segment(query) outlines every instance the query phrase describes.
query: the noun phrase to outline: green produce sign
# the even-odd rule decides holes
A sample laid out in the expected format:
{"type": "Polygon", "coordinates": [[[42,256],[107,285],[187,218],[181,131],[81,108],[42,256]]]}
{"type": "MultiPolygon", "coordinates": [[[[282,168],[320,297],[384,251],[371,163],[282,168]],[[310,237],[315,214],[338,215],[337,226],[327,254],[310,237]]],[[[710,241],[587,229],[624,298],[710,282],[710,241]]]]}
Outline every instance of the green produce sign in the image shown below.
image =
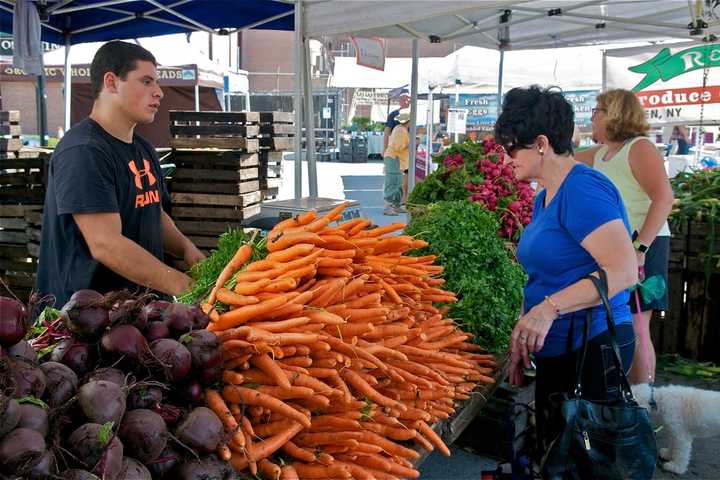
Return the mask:
{"type": "Polygon", "coordinates": [[[720,66],[720,44],[711,44],[692,47],[678,52],[673,55],[669,48],[664,48],[653,58],[641,64],[629,68],[629,70],[636,73],[645,74],[645,76],[632,90],[636,92],[640,91],[660,80],[667,81],[681,75],[695,70],[720,66]]]}

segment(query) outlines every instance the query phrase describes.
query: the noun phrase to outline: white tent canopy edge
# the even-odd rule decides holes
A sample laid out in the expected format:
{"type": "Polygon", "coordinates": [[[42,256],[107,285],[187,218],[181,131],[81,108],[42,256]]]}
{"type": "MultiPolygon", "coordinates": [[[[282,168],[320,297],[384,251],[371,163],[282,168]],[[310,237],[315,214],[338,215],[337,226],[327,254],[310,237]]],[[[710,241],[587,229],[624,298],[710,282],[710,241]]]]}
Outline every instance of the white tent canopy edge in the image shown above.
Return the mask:
{"type": "MultiPolygon", "coordinates": [[[[352,34],[366,37],[413,38],[413,52],[417,52],[417,41],[421,39],[436,42],[452,40],[462,44],[480,46],[501,50],[556,48],[572,46],[638,42],[652,42],[673,39],[689,39],[691,34],[698,36],[720,31],[716,7],[706,7],[701,0],[686,3],[669,0],[587,0],[484,1],[480,0],[459,2],[418,0],[387,2],[361,0],[350,2],[343,0],[296,0],[296,6],[306,15],[301,38],[326,35],[352,34]],[[697,11],[707,20],[708,27],[688,30],[688,24],[698,25],[697,11]]],[[[412,93],[412,114],[414,117],[417,98],[417,61],[413,57],[412,93]]],[[[414,182],[414,162],[410,161],[410,180],[411,189],[414,182]]],[[[411,135],[411,151],[415,151],[415,136],[411,135]]],[[[502,68],[497,82],[502,85],[502,68]]],[[[308,158],[309,166],[315,158],[308,158]]],[[[298,151],[295,160],[300,161],[298,151]]]]}

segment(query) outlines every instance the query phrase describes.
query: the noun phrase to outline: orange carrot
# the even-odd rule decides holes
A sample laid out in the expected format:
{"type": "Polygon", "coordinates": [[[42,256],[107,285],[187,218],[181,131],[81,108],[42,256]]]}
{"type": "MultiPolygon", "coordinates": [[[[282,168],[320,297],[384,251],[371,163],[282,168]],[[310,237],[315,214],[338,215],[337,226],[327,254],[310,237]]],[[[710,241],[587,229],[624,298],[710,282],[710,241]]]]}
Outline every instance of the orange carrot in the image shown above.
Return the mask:
{"type": "Polygon", "coordinates": [[[255,304],[242,307],[223,313],[216,322],[211,323],[207,328],[212,331],[220,331],[235,327],[258,315],[272,311],[284,305],[287,301],[285,296],[281,296],[276,298],[255,304]]]}
{"type": "Polygon", "coordinates": [[[214,287],[206,303],[213,305],[215,302],[217,291],[225,285],[231,278],[250,258],[252,254],[252,246],[249,244],[243,244],[237,251],[229,263],[225,267],[217,279],[214,287]]]}
{"type": "MultiPolygon", "coordinates": [[[[256,461],[266,458],[276,452],[283,445],[297,434],[303,428],[301,424],[296,423],[282,432],[275,435],[258,443],[253,444],[250,452],[248,452],[252,457],[256,461]]],[[[230,461],[237,471],[243,470],[249,466],[248,457],[234,452],[230,461]]]]}
{"type": "Polygon", "coordinates": [[[248,405],[258,405],[268,409],[278,414],[289,418],[297,422],[305,428],[309,428],[311,424],[309,418],[280,400],[274,398],[252,389],[231,385],[225,387],[223,391],[223,397],[228,400],[235,403],[244,403],[248,405]]]}
{"type": "Polygon", "coordinates": [[[235,293],[242,295],[253,295],[259,292],[266,286],[272,282],[272,280],[268,278],[264,278],[254,281],[238,281],[234,289],[235,293]]]}
{"type": "Polygon", "coordinates": [[[259,303],[260,300],[256,297],[252,296],[245,296],[224,288],[220,288],[216,294],[217,300],[228,305],[239,306],[251,305],[254,304],[259,303]]]}
{"type": "Polygon", "coordinates": [[[266,354],[253,356],[250,360],[251,364],[258,368],[270,376],[274,380],[276,384],[285,389],[290,389],[291,385],[287,377],[278,364],[266,354]]]}

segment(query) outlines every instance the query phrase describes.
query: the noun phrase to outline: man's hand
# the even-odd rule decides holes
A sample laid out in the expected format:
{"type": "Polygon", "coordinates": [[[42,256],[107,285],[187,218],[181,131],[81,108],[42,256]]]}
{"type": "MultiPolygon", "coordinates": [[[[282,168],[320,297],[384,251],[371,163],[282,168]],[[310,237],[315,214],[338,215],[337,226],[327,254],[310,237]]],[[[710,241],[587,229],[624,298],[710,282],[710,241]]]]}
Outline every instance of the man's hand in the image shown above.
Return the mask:
{"type": "Polygon", "coordinates": [[[188,242],[188,244],[185,249],[183,256],[185,263],[190,267],[206,259],[206,257],[192,242],[188,242]]]}

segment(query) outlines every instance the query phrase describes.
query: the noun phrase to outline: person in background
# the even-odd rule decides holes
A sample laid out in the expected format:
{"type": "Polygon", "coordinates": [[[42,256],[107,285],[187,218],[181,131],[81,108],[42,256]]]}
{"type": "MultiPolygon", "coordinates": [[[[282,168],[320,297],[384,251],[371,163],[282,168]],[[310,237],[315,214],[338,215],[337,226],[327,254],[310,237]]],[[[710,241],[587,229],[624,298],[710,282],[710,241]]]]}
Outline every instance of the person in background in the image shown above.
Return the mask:
{"type": "Polygon", "coordinates": [[[572,141],[574,148],[575,149],[576,149],[580,146],[581,140],[581,133],[577,125],[574,125],[574,128],[572,137],[572,141]]]}
{"type": "Polygon", "coordinates": [[[398,125],[394,127],[390,136],[387,147],[384,153],[384,196],[385,204],[384,215],[396,215],[407,212],[401,205],[405,194],[407,177],[409,165],[409,137],[408,128],[410,117],[409,112],[405,111],[397,115],[396,118],[398,125]]]}
{"type": "Polygon", "coordinates": [[[690,152],[690,147],[688,135],[688,131],[687,127],[680,125],[673,127],[671,138],[671,142],[677,143],[677,150],[673,153],[676,155],[688,155],[690,152]]]}
{"type": "Polygon", "coordinates": [[[91,85],[94,102],[90,115],[70,129],[59,142],[51,158],[44,208],[41,248],[36,289],[41,295],[53,295],[58,309],[78,290],[91,289],[104,293],[114,290],[148,288],[169,295],[179,295],[189,287],[191,280],[189,276],[164,264],[164,251],[183,259],[190,266],[204,259],[204,255],[178,229],[164,209],[169,206],[169,196],[155,149],[133,130],[137,125],[153,123],[164,94],[158,84],[155,58],[149,51],[133,43],[111,41],[99,48],[91,64],[91,85]]]}
{"type": "MultiPolygon", "coordinates": [[[[643,107],[633,92],[617,89],[600,94],[597,98],[597,106],[593,110],[592,123],[593,139],[601,144],[578,154],[577,158],[607,176],[620,191],[628,214],[633,233],[632,237],[641,277],[662,276],[667,286],[670,237],[670,232],[667,219],[671,211],[674,199],[662,158],[653,142],[646,137],[649,131],[643,107]]],[[[655,376],[655,352],[650,338],[649,323],[654,310],[666,310],[668,301],[666,286],[664,296],[648,303],[640,299],[641,318],[634,325],[638,339],[647,339],[647,347],[640,341],[636,343],[635,360],[629,375],[630,383],[651,383],[655,376]]],[[[634,293],[629,304],[634,313],[638,313],[634,293]]]]}
{"type": "Polygon", "coordinates": [[[581,373],[583,398],[595,400],[618,400],[619,373],[612,357],[603,353],[611,346],[605,310],[595,287],[585,276],[598,275],[601,268],[607,273],[609,297],[616,328],[616,338],[625,371],[632,362],[635,340],[628,300],[628,288],[637,282],[637,265],[631,241],[628,219],[618,189],[603,175],[574,159],[572,137],[574,116],[572,107],[561,93],[534,87],[516,88],[506,93],[501,114],[495,126],[495,141],[503,147],[518,179],[537,182],[543,188],[535,197],[532,221],[522,232],[517,249],[517,257],[529,277],[524,289],[524,306],[511,335],[509,379],[516,386],[522,383],[524,368],[529,368],[531,355],[535,355],[536,371],[535,392],[539,446],[543,453],[564,427],[559,405],[551,401],[551,394],[573,392],[576,369],[576,360],[582,344],[583,327],[588,308],[592,309],[588,348],[584,369],[581,373]]]}
{"type": "Polygon", "coordinates": [[[398,124],[397,117],[401,111],[408,109],[410,106],[411,97],[407,91],[403,91],[400,95],[399,100],[400,107],[392,112],[388,115],[384,130],[384,136],[383,151],[387,149],[390,136],[393,130],[398,124]]]}

